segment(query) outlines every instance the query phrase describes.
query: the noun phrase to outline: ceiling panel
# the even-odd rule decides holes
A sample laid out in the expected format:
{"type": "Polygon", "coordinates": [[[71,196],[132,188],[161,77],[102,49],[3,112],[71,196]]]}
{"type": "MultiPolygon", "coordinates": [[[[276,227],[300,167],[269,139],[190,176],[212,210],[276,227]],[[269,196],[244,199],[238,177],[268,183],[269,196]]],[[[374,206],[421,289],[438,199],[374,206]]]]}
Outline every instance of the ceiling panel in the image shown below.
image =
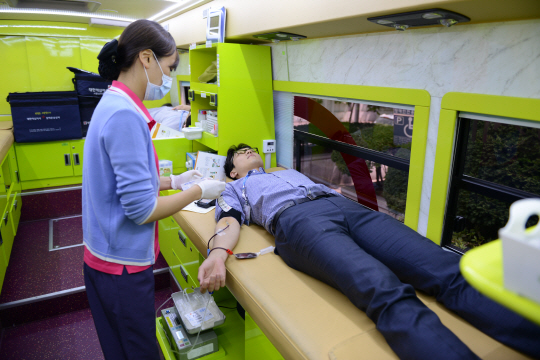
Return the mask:
{"type": "MultiPolygon", "coordinates": [[[[107,15],[116,16],[132,20],[149,18],[158,13],[168,8],[177,4],[183,1],[169,0],[95,0],[102,4],[94,14],[107,15]]],[[[0,19],[35,20],[63,21],[83,23],[88,23],[88,17],[83,17],[60,15],[26,14],[22,14],[0,13],[0,19]]],[[[7,6],[5,1],[0,0],[0,6],[7,6]]]]}

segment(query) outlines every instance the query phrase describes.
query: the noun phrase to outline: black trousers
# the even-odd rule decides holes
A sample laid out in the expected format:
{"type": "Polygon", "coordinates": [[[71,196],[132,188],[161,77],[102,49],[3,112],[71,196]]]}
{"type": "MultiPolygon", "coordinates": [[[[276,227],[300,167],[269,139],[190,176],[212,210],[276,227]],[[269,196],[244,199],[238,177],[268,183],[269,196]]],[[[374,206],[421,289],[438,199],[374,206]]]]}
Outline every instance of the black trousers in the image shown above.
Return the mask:
{"type": "Polygon", "coordinates": [[[280,256],[290,267],[308,274],[340,290],[373,321],[390,346],[401,359],[443,359],[447,360],[478,359],[461,340],[442,324],[437,316],[417,298],[414,288],[436,297],[438,301],[480,330],[503,343],[536,358],[540,358],[540,327],[485,297],[469,285],[462,276],[459,269],[460,256],[443,250],[431,241],[394,219],[382,213],[368,210],[356,203],[340,197],[331,197],[303,203],[292,207],[283,212],[276,225],[276,248],[280,256]]]}
{"type": "Polygon", "coordinates": [[[121,275],[113,275],[94,270],[84,263],[84,275],[87,295],[99,339],[105,359],[110,360],[160,360],[156,337],[154,282],[153,266],[139,273],[128,274],[126,268],[121,275]]]}

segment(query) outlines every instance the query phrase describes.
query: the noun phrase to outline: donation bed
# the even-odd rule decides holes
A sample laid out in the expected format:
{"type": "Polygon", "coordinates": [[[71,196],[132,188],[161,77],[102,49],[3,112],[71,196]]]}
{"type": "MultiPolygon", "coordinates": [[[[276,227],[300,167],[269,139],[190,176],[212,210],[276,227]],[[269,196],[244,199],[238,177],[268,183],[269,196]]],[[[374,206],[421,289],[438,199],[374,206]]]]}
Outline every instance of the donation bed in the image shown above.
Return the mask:
{"type": "MultiPolygon", "coordinates": [[[[360,310],[355,307],[343,294],[331,287],[309,276],[288,267],[279,256],[271,253],[252,260],[238,260],[231,255],[226,262],[227,273],[226,286],[285,359],[348,359],[398,359],[377,329],[374,323],[360,310]]],[[[418,293],[419,298],[438,315],[442,322],[479,356],[484,359],[527,359],[529,358],[492,339],[447,310],[432,297],[418,293]]],[[[198,249],[201,254],[206,254],[207,241],[215,232],[214,210],[206,214],[201,214],[185,211],[178,212],[173,217],[198,249]]],[[[274,238],[262,227],[255,225],[247,226],[243,225],[241,229],[239,240],[234,252],[256,252],[274,244],[274,238]]],[[[273,168],[268,171],[277,171],[281,168],[273,168]]]]}

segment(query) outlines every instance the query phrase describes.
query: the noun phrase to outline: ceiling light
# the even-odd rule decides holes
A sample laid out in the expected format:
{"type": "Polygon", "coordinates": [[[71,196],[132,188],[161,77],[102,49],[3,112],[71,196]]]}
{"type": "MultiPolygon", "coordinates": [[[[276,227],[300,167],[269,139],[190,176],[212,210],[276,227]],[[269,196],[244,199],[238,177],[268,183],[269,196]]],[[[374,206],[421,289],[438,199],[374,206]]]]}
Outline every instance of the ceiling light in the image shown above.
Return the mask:
{"type": "Polygon", "coordinates": [[[86,31],[87,29],[88,28],[77,27],[59,26],[39,25],[0,25],[0,28],[35,28],[54,29],[71,30],[75,30],[86,31]]]}
{"type": "Polygon", "coordinates": [[[443,17],[443,15],[436,13],[431,12],[429,13],[425,13],[421,16],[425,19],[438,19],[443,17]]]}
{"type": "Polygon", "coordinates": [[[409,25],[404,25],[396,24],[395,23],[394,28],[399,31],[405,31],[408,27],[409,29],[409,25]]]}
{"type": "Polygon", "coordinates": [[[402,31],[410,27],[429,26],[441,24],[448,27],[458,23],[470,22],[470,18],[454,12],[441,9],[429,9],[425,10],[402,13],[381,16],[368,18],[367,20],[383,26],[392,27],[397,30],[402,31]]]}
{"type": "Polygon", "coordinates": [[[296,41],[300,39],[304,39],[307,37],[305,36],[279,31],[276,32],[254,35],[255,38],[263,40],[270,40],[276,43],[283,40],[291,40],[296,41]]]}
{"type": "Polygon", "coordinates": [[[183,0],[177,3],[154,15],[147,19],[150,20],[159,22],[167,19],[175,15],[179,15],[182,13],[203,5],[213,0],[183,0]]]}
{"type": "Polygon", "coordinates": [[[112,27],[126,27],[132,22],[128,21],[117,20],[109,19],[104,19],[91,17],[89,21],[89,25],[95,27],[107,27],[105,28],[112,27]]]}
{"type": "Polygon", "coordinates": [[[85,12],[68,11],[58,10],[27,9],[18,9],[0,6],[0,13],[9,13],[28,14],[51,15],[56,15],[78,17],[94,18],[109,19],[125,21],[134,21],[137,19],[132,19],[127,17],[117,16],[104,14],[100,14],[85,12]]]}
{"type": "Polygon", "coordinates": [[[446,27],[450,27],[455,24],[459,22],[458,21],[454,19],[441,19],[440,22],[440,24],[446,26],[446,27]]]}
{"type": "Polygon", "coordinates": [[[102,4],[96,1],[84,0],[6,0],[7,4],[11,7],[15,8],[36,9],[56,10],[77,11],[82,11],[95,12],[102,4]]]}

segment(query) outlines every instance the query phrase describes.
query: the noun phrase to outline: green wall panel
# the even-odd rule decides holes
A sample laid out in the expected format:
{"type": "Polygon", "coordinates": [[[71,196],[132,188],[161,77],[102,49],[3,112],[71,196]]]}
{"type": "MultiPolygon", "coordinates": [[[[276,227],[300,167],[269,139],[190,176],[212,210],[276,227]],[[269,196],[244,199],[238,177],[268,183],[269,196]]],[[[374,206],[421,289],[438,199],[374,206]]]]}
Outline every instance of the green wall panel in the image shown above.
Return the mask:
{"type": "Polygon", "coordinates": [[[65,67],[81,67],[81,56],[79,38],[34,37],[26,37],[27,50],[31,87],[32,91],[71,91],[75,89],[72,82],[73,74],[65,67]]]}
{"type": "Polygon", "coordinates": [[[93,72],[98,73],[98,68],[99,62],[97,56],[106,42],[110,41],[110,39],[80,39],[80,43],[81,69],[93,72]]]}
{"type": "Polygon", "coordinates": [[[0,36],[0,52],[3,56],[3,64],[0,68],[0,114],[3,115],[11,114],[11,109],[9,103],[5,100],[10,92],[26,92],[31,91],[30,76],[28,70],[28,65],[26,45],[26,40],[24,36],[0,36]]]}

